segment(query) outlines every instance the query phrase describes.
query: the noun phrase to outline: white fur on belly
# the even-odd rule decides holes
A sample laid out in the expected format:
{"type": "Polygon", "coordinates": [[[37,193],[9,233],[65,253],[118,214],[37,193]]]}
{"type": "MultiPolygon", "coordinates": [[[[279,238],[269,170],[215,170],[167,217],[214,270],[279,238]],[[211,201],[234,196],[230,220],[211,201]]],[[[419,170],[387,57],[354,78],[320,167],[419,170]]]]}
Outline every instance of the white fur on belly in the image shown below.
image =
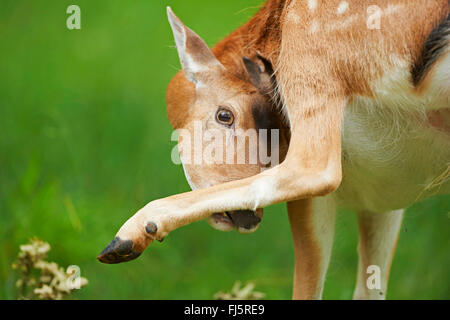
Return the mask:
{"type": "Polygon", "coordinates": [[[426,91],[421,94],[416,93],[410,80],[409,66],[406,62],[398,61],[397,66],[392,72],[386,75],[374,85],[375,98],[356,97],[346,109],[342,134],[343,138],[343,180],[341,186],[337,191],[337,196],[341,205],[360,210],[370,210],[374,212],[384,212],[407,207],[419,199],[425,198],[433,194],[443,194],[450,193],[450,177],[442,180],[442,175],[450,169],[450,137],[447,133],[437,130],[428,123],[426,113],[432,110],[449,108],[450,71],[448,58],[445,58],[436,69],[426,91]]]}

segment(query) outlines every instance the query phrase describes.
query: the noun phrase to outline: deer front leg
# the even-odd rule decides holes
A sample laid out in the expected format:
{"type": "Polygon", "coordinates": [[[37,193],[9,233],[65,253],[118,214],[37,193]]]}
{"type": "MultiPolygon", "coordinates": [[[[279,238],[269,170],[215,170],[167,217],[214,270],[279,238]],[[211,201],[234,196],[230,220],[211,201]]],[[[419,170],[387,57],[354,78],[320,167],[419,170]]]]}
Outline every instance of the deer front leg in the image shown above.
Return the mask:
{"type": "Polygon", "coordinates": [[[206,218],[215,213],[238,210],[255,210],[272,204],[325,195],[333,191],[340,185],[341,177],[340,133],[342,101],[330,100],[327,105],[316,106],[315,111],[297,119],[297,125],[292,127],[291,141],[288,153],[284,162],[255,176],[181,194],[150,202],[127,221],[120,229],[112,243],[97,258],[103,263],[117,263],[131,260],[135,258],[154,240],[161,240],[170,232],[184,225],[206,218]],[[338,113],[331,129],[322,130],[324,122],[327,126],[329,114],[338,113]]]}
{"type": "Polygon", "coordinates": [[[330,197],[319,197],[319,198],[299,200],[287,203],[290,224],[293,237],[295,261],[293,291],[293,299],[321,299],[322,295],[324,282],[330,259],[334,233],[335,211],[334,200],[330,197]]]}
{"type": "Polygon", "coordinates": [[[335,190],[340,184],[342,175],[341,170],[341,127],[343,111],[346,101],[346,97],[326,57],[318,59],[313,53],[304,52],[303,47],[294,44],[298,42],[296,28],[283,26],[283,37],[277,76],[280,80],[279,89],[286,114],[291,126],[291,138],[288,152],[285,159],[282,163],[255,176],[181,194],[151,202],[129,219],[120,229],[115,239],[97,258],[104,263],[116,263],[134,259],[154,240],[161,240],[171,231],[181,226],[209,217],[211,214],[239,210],[255,210],[272,204],[325,195],[335,190]]]}
{"type": "Polygon", "coordinates": [[[272,204],[325,195],[333,191],[339,186],[341,179],[340,129],[343,100],[329,99],[327,103],[317,104],[306,115],[297,114],[296,125],[292,127],[292,132],[289,150],[284,162],[255,176],[181,194],[150,202],[127,221],[120,229],[112,243],[97,258],[103,263],[117,263],[131,260],[135,258],[154,240],[161,240],[170,232],[184,225],[206,218],[215,213],[239,210],[255,210],[272,204]]]}
{"type": "Polygon", "coordinates": [[[389,273],[401,225],[403,214],[403,210],[397,210],[386,213],[358,212],[359,236],[359,243],[358,250],[359,256],[357,282],[354,294],[354,299],[375,300],[380,300],[386,298],[386,293],[389,273]]]}

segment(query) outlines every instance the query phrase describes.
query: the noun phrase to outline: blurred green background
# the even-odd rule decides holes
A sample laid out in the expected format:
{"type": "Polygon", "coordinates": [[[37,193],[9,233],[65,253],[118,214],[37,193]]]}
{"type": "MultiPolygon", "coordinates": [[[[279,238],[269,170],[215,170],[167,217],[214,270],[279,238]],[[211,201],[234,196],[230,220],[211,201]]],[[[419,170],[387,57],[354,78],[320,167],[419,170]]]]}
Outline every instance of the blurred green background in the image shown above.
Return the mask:
{"type": "MultiPolygon", "coordinates": [[[[263,0],[229,1],[183,0],[173,1],[139,0],[127,2],[115,0],[39,1],[0,0],[0,288],[0,299],[15,299],[15,273],[11,267],[19,246],[35,235],[53,245],[48,259],[65,266],[75,263],[81,267],[81,275],[89,279],[89,285],[74,295],[80,299],[210,299],[215,292],[230,289],[236,280],[256,282],[256,290],[266,293],[268,299],[290,299],[293,270],[293,248],[284,204],[267,208],[262,225],[256,233],[248,235],[215,231],[204,220],[175,231],[162,243],[154,243],[138,260],[118,265],[103,265],[96,261],[96,256],[112,239],[118,229],[131,214],[151,200],[189,190],[181,167],[171,163],[170,154],[175,143],[170,140],[171,130],[165,111],[165,89],[170,79],[180,67],[164,8],[168,5],[211,46],[248,19],[263,0]],[[66,9],[72,3],[81,7],[81,30],[68,30],[66,9]]],[[[450,196],[442,196],[417,204],[407,212],[393,265],[388,295],[389,299],[450,299],[449,215],[450,196]]],[[[335,245],[324,293],[325,299],[350,299],[355,284],[357,261],[357,228],[355,215],[342,210],[338,216],[335,245]]]]}

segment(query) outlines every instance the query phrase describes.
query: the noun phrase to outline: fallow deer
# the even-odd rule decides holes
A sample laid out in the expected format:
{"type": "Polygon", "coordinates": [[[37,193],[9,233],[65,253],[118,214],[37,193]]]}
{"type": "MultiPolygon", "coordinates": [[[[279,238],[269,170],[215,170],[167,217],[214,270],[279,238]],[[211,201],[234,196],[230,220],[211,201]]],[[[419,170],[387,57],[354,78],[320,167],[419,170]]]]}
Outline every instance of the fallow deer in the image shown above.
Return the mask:
{"type": "Polygon", "coordinates": [[[207,218],[214,227],[225,231],[235,227],[244,232],[254,231],[261,217],[261,208],[286,201],[294,240],[295,260],[293,299],[321,299],[333,240],[335,208],[341,206],[353,209],[358,215],[360,237],[358,273],[354,299],[383,299],[386,294],[388,275],[405,207],[432,195],[450,193],[450,28],[448,0],[349,1],[287,0],[269,0],[248,22],[221,41],[211,51],[199,36],[187,27],[168,9],[168,15],[183,70],[174,77],[167,90],[167,109],[170,122],[175,129],[183,128],[192,133],[194,121],[232,134],[237,128],[280,128],[281,163],[270,167],[258,165],[230,166],[184,164],[186,175],[194,191],[184,193],[153,201],[140,210],[121,227],[112,243],[100,254],[99,260],[106,263],[118,263],[136,258],[154,240],[161,240],[171,231],[195,221],[207,218]],[[381,271],[381,288],[369,289],[366,285],[367,267],[377,265],[381,271]],[[371,25],[374,14],[378,14],[378,26],[371,25]]]}

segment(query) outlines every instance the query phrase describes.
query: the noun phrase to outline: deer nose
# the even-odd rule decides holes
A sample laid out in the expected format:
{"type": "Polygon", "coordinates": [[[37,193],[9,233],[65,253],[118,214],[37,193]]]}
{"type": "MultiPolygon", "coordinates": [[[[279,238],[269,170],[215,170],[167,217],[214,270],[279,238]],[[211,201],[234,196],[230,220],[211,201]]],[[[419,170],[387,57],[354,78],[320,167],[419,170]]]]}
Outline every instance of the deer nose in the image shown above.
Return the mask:
{"type": "Polygon", "coordinates": [[[100,262],[108,264],[115,264],[129,261],[135,259],[140,256],[141,252],[138,252],[132,249],[133,245],[133,240],[123,240],[119,237],[115,237],[111,243],[99,254],[97,258],[100,262]]]}
{"type": "Polygon", "coordinates": [[[237,211],[227,212],[227,214],[237,228],[239,232],[244,233],[246,233],[253,232],[260,222],[261,218],[257,216],[256,211],[248,210],[235,210],[237,211]]]}

